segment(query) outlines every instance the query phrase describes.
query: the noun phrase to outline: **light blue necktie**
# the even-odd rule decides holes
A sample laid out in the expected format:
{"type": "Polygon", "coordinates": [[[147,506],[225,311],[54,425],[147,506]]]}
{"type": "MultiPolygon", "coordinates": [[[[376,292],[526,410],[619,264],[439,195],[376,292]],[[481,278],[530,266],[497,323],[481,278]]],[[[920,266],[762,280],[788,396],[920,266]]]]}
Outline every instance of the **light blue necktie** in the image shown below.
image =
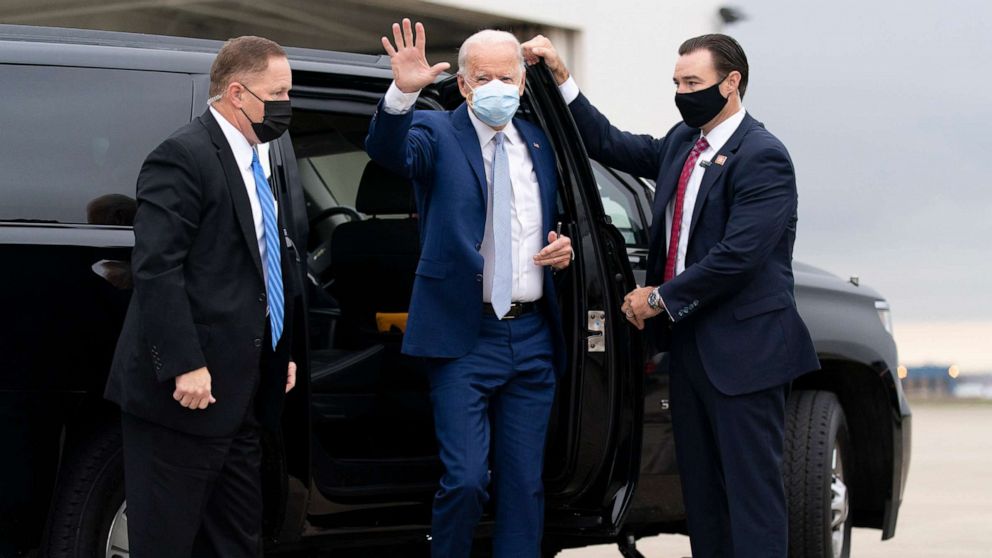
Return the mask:
{"type": "Polygon", "coordinates": [[[512,302],[512,262],[511,239],[511,184],[507,152],[505,146],[505,135],[501,132],[497,132],[494,138],[495,146],[493,169],[493,217],[494,271],[491,299],[491,304],[498,318],[502,319],[509,310],[512,302]]]}
{"type": "Polygon", "coordinates": [[[253,148],[252,168],[263,219],[263,238],[266,250],[264,266],[267,274],[266,289],[271,329],[272,345],[274,351],[283,331],[284,311],[284,304],[283,283],[281,273],[281,255],[275,201],[272,192],[259,161],[257,150],[253,148]]]}

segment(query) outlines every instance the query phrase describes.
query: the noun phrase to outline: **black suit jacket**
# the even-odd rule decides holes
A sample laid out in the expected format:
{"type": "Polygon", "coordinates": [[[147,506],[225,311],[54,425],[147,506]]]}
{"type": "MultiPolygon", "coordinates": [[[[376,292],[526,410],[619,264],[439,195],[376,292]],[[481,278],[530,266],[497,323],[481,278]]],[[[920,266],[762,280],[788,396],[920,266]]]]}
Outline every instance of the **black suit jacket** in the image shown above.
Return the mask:
{"type": "Polygon", "coordinates": [[[286,370],[292,345],[294,313],[300,293],[299,257],[286,240],[285,205],[279,207],[286,317],[285,330],[275,352],[266,338],[266,293],[248,194],[232,151],[217,121],[209,110],[160,144],[145,160],[137,181],[137,211],[134,222],[135,245],[132,256],[134,290],[112,365],[105,394],[125,412],[180,431],[203,436],[224,436],[234,434],[251,411],[249,405],[255,400],[261,420],[276,429],[283,399],[286,370]],[[215,402],[205,410],[187,410],[172,398],[176,376],[206,366],[210,371],[215,402]]]}
{"type": "MultiPolygon", "coordinates": [[[[663,138],[626,133],[617,129],[581,95],[569,105],[590,155],[607,165],[640,176],[657,180],[646,284],[658,287],[676,329],[692,329],[699,345],[701,361],[711,382],[723,393],[734,396],[784,384],[800,374],[820,368],[808,331],[795,306],[792,257],[797,221],[797,191],[793,165],[785,146],[749,114],[706,168],[691,217],[684,272],[662,284],[666,258],[665,209],[674,196],[683,166],[700,131],[680,122],[663,138]]],[[[667,329],[650,320],[661,346],[665,346],[667,329]]]]}

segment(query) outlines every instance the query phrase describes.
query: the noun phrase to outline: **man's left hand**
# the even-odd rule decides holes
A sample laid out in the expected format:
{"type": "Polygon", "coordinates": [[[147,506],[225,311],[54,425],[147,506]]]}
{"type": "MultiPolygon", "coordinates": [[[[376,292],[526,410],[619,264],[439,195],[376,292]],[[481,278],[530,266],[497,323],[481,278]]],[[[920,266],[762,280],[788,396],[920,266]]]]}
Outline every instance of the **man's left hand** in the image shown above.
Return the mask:
{"type": "Polygon", "coordinates": [[[293,389],[296,383],[296,378],[297,366],[294,361],[290,361],[288,365],[287,376],[287,380],[285,389],[286,393],[293,389]]]}
{"type": "Polygon", "coordinates": [[[549,244],[533,257],[535,264],[541,266],[551,266],[556,270],[561,270],[566,268],[570,265],[572,258],[572,251],[570,238],[563,235],[559,236],[555,231],[551,231],[548,236],[548,240],[549,244]]]}
{"type": "Polygon", "coordinates": [[[647,319],[655,317],[661,313],[661,309],[654,309],[649,306],[647,302],[647,298],[654,288],[649,286],[636,288],[625,296],[621,309],[624,313],[627,320],[633,324],[639,329],[644,330],[644,323],[647,319]]]}

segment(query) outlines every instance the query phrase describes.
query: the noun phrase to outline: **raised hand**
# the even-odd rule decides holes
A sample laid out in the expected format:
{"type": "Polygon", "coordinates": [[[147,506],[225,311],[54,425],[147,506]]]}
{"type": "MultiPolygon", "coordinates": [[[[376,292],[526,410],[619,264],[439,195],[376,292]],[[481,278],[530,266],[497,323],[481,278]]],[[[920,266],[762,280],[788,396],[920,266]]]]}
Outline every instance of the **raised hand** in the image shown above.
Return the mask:
{"type": "Polygon", "coordinates": [[[449,68],[450,64],[446,62],[439,63],[432,66],[427,62],[425,53],[426,39],[423,23],[416,23],[416,41],[414,37],[411,21],[405,17],[402,21],[402,32],[400,24],[395,23],[391,26],[396,47],[394,48],[387,37],[383,36],[381,40],[384,47],[391,60],[392,69],[396,85],[403,93],[413,93],[434,82],[438,75],[449,68]]]}
{"type": "Polygon", "coordinates": [[[554,46],[548,38],[542,35],[538,35],[533,38],[525,42],[521,45],[523,54],[526,62],[530,65],[537,64],[543,58],[548,67],[551,71],[558,85],[562,84],[567,80],[570,75],[563,61],[554,46]]]}

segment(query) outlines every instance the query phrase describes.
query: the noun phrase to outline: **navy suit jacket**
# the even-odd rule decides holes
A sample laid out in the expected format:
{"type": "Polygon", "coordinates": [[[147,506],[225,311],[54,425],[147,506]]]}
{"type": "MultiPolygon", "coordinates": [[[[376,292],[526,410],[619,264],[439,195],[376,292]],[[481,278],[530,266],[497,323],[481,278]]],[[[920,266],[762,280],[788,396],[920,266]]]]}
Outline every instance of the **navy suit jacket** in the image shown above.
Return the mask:
{"type": "MultiPolygon", "coordinates": [[[[675,329],[692,328],[708,377],[723,394],[738,395],[781,385],[806,372],[820,367],[807,329],[796,308],[792,264],[797,218],[797,192],[793,164],[783,144],[748,114],[705,171],[691,218],[684,272],[662,285],[663,271],[667,260],[665,210],[676,192],[678,179],[699,130],[680,122],[662,139],[617,130],[582,94],[569,106],[591,156],[606,165],[635,175],[657,180],[646,284],[658,286],[675,329]],[[726,158],[721,165],[714,162],[720,157],[726,158]]],[[[667,329],[656,320],[651,324],[663,348],[668,340],[667,329]]]]}
{"type": "MultiPolygon", "coordinates": [[[[381,101],[370,126],[365,148],[371,158],[388,169],[412,180],[419,217],[421,253],[416,273],[402,350],[406,354],[415,356],[453,358],[464,356],[475,346],[482,318],[482,277],[484,261],[480,251],[485,227],[488,190],[480,144],[465,104],[453,111],[411,111],[398,115],[386,113],[381,101]]],[[[513,122],[528,146],[540,187],[544,237],[555,227],[558,177],[554,156],[543,130],[517,117],[513,122]]],[[[544,268],[542,308],[552,329],[556,373],[561,374],[565,368],[564,340],[551,268],[544,268]]]]}

